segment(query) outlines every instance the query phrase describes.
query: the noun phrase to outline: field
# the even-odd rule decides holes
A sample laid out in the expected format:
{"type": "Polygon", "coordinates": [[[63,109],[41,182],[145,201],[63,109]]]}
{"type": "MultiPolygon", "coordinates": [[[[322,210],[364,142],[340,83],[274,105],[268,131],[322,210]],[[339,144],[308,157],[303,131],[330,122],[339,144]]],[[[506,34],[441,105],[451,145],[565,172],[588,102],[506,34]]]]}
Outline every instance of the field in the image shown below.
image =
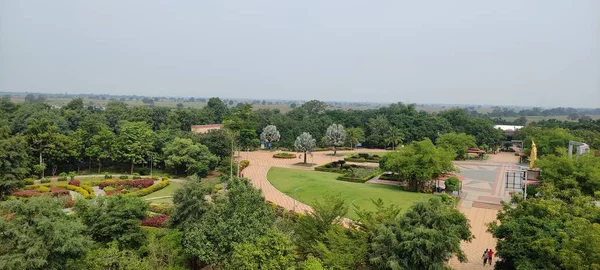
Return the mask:
{"type": "MultiPolygon", "coordinates": [[[[572,121],[574,120],[569,120],[566,115],[562,115],[558,116],[525,116],[527,119],[527,123],[530,123],[534,121],[538,121],[545,120],[554,119],[562,121],[572,121]]],[[[521,117],[502,117],[502,119],[509,121],[513,121],[521,117]]],[[[594,120],[600,119],[600,115],[588,115],[594,120]]]]}
{"type": "MultiPolygon", "coordinates": [[[[298,200],[309,205],[317,200],[321,200],[328,195],[339,195],[346,200],[349,206],[352,203],[364,209],[375,210],[371,200],[380,198],[388,204],[392,203],[397,205],[403,209],[407,209],[414,201],[423,200],[433,197],[435,195],[403,191],[396,187],[376,184],[369,184],[355,183],[340,181],[335,179],[340,174],[332,173],[272,167],[268,173],[268,180],[279,190],[292,197],[294,196],[293,190],[299,188],[296,193],[298,200]]],[[[352,218],[357,217],[354,211],[353,207],[349,207],[347,217],[352,218]]]]}

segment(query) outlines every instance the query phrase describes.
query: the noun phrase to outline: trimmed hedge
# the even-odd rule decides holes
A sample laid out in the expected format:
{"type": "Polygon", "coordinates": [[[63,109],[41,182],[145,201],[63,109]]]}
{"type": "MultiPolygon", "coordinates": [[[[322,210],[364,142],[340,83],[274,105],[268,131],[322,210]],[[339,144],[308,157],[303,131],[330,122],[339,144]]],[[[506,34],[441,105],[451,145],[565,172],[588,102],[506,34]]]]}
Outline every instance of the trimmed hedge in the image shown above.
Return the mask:
{"type": "Polygon", "coordinates": [[[248,161],[250,160],[244,160],[240,161],[240,166],[239,170],[240,174],[246,167],[248,167],[250,162],[248,161]]]}
{"type": "Polygon", "coordinates": [[[88,191],[88,192],[92,198],[93,196],[94,198],[95,194],[94,189],[90,186],[89,185],[81,184],[80,187],[87,191],[88,191]]]}
{"type": "Polygon", "coordinates": [[[103,189],[104,187],[109,186],[117,186],[122,185],[132,187],[139,187],[146,188],[151,186],[154,184],[154,180],[150,179],[144,179],[142,180],[121,181],[116,181],[112,180],[104,181],[98,184],[99,188],[103,189]]]}
{"type": "Polygon", "coordinates": [[[152,212],[160,214],[171,215],[174,211],[174,205],[156,204],[149,204],[149,210],[152,212]]]}
{"type": "MultiPolygon", "coordinates": [[[[312,151],[314,152],[331,151],[333,151],[333,148],[327,147],[323,147],[325,148],[316,148],[312,151]]],[[[339,151],[349,150],[353,150],[353,149],[349,147],[345,147],[343,146],[341,147],[337,147],[336,150],[339,151]]]]}
{"type": "Polygon", "coordinates": [[[378,178],[382,180],[397,181],[403,181],[402,177],[398,174],[392,174],[386,173],[388,174],[383,174],[378,178]]]}
{"type": "Polygon", "coordinates": [[[61,187],[66,189],[80,193],[86,199],[88,199],[92,197],[88,191],[80,187],[72,185],[66,184],[56,184],[57,187],[61,187]]]}
{"type": "Polygon", "coordinates": [[[125,194],[125,196],[130,197],[141,197],[149,194],[164,188],[165,187],[169,185],[169,183],[170,183],[168,179],[163,179],[160,183],[138,190],[137,191],[125,194]]]}
{"type": "Polygon", "coordinates": [[[24,184],[27,185],[33,185],[35,183],[35,179],[31,178],[28,178],[24,179],[24,184]]]}
{"type": "Polygon", "coordinates": [[[297,157],[296,154],[284,152],[280,153],[278,153],[273,155],[273,158],[286,159],[293,159],[297,157]]]}
{"type": "Polygon", "coordinates": [[[379,155],[370,155],[367,153],[360,153],[356,154],[351,154],[346,156],[345,159],[347,161],[353,162],[372,163],[379,163],[380,157],[379,155]]]}
{"type": "Polygon", "coordinates": [[[349,182],[364,183],[365,181],[363,179],[349,176],[344,175],[336,178],[336,180],[339,180],[349,182]]]}
{"type": "Polygon", "coordinates": [[[329,172],[338,173],[344,174],[347,173],[347,169],[354,168],[370,168],[372,167],[365,166],[361,166],[353,164],[344,164],[345,162],[344,160],[340,160],[338,161],[330,162],[314,168],[315,171],[329,172]],[[339,166],[334,166],[335,164],[339,164],[339,166]]]}
{"type": "Polygon", "coordinates": [[[68,182],[69,185],[80,186],[80,184],[81,184],[79,180],[72,180],[68,182]]]}

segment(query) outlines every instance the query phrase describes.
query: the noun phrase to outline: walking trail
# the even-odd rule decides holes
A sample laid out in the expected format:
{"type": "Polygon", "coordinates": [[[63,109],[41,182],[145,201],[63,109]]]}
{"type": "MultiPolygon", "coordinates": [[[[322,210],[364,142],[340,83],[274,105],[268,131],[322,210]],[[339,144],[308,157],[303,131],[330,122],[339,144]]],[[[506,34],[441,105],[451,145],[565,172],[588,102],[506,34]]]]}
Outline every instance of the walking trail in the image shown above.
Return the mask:
{"type": "MultiPolygon", "coordinates": [[[[490,155],[490,159],[483,161],[459,161],[454,164],[461,170],[458,174],[464,177],[462,199],[458,209],[465,214],[470,221],[472,232],[476,238],[470,243],[462,243],[462,248],[470,262],[460,263],[455,257],[448,263],[453,269],[484,269],[480,260],[482,252],[487,248],[495,249],[496,241],[487,231],[487,223],[496,219],[496,215],[501,206],[501,201],[509,199],[509,191],[504,188],[504,176],[506,171],[517,168],[518,158],[508,152],[494,155],[490,155]]],[[[278,167],[311,170],[316,166],[340,159],[346,154],[356,152],[384,152],[380,149],[362,149],[358,151],[338,151],[338,156],[334,157],[330,156],[331,152],[316,152],[308,156],[307,162],[316,164],[312,167],[298,166],[293,164],[304,161],[299,156],[294,159],[277,159],[272,157],[276,152],[266,151],[242,152],[239,157],[250,161],[249,166],[243,170],[243,176],[249,179],[255,187],[261,189],[266,199],[289,210],[294,210],[304,213],[311,211],[311,207],[294,199],[275,188],[267,179],[267,173],[271,167],[278,167]]]]}

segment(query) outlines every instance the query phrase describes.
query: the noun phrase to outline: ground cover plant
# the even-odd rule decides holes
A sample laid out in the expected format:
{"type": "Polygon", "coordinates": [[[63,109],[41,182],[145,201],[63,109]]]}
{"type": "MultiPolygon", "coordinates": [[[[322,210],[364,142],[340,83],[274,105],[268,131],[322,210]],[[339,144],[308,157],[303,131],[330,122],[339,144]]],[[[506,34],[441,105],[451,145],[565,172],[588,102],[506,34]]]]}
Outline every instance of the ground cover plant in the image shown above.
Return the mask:
{"type": "Polygon", "coordinates": [[[363,162],[378,163],[380,159],[380,155],[385,153],[358,153],[354,154],[350,154],[345,157],[346,162],[347,161],[354,162],[363,162]]]}
{"type": "MultiPolygon", "coordinates": [[[[325,172],[301,170],[285,168],[271,168],[268,173],[268,180],[279,190],[292,197],[296,195],[301,202],[311,205],[315,200],[320,199],[327,195],[338,194],[349,203],[352,202],[353,204],[369,210],[376,210],[370,200],[380,198],[388,204],[392,203],[397,205],[403,209],[407,209],[412,203],[416,201],[432,197],[435,195],[402,191],[397,187],[374,184],[365,184],[340,181],[336,180],[339,174],[325,172]],[[296,194],[293,193],[297,187],[296,194]]],[[[349,208],[347,216],[351,218],[357,218],[353,208],[349,208]]]]}
{"type": "Polygon", "coordinates": [[[297,157],[296,155],[292,153],[282,152],[281,153],[277,153],[273,155],[274,158],[285,159],[293,159],[297,157]]]}

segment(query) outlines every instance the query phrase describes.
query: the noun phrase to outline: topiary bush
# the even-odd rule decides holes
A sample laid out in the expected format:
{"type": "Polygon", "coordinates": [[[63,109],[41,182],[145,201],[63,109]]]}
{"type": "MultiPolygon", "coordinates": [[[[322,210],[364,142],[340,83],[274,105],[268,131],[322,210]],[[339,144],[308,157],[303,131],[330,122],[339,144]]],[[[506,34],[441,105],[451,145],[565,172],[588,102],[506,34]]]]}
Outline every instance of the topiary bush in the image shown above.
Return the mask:
{"type": "Polygon", "coordinates": [[[160,204],[149,204],[149,210],[152,212],[161,214],[170,215],[174,212],[174,205],[160,204]]]}
{"type": "Polygon", "coordinates": [[[164,227],[165,223],[168,218],[168,216],[164,214],[159,214],[161,215],[157,215],[146,217],[142,222],[142,226],[144,226],[160,228],[164,227]]]}
{"type": "Polygon", "coordinates": [[[67,174],[66,172],[62,172],[58,175],[60,176],[56,179],[59,181],[66,181],[67,179],[67,174]]]}
{"type": "Polygon", "coordinates": [[[104,179],[111,179],[114,177],[106,172],[104,174],[104,179]]]}
{"type": "Polygon", "coordinates": [[[50,188],[43,186],[41,186],[36,190],[42,193],[45,193],[50,192],[50,188]]]}
{"type": "Polygon", "coordinates": [[[459,189],[460,182],[458,178],[453,176],[451,177],[449,177],[445,182],[446,189],[445,187],[446,192],[449,192],[458,191],[459,189]]]}
{"type": "Polygon", "coordinates": [[[120,179],[124,180],[129,178],[128,175],[123,175],[119,176],[120,179]]]}
{"type": "Polygon", "coordinates": [[[296,154],[284,152],[282,152],[273,155],[273,158],[286,159],[293,159],[297,157],[296,154]]]}
{"type": "Polygon", "coordinates": [[[78,180],[72,180],[68,182],[69,185],[78,186],[80,186],[80,181],[78,180]]]}
{"type": "Polygon", "coordinates": [[[134,173],[132,179],[136,180],[137,179],[141,179],[140,174],[138,173],[134,173]]]}
{"type": "Polygon", "coordinates": [[[50,183],[51,181],[51,179],[49,178],[45,178],[40,181],[42,183],[50,183]]]}
{"type": "Polygon", "coordinates": [[[28,178],[24,179],[24,184],[27,185],[33,185],[35,183],[35,179],[31,178],[28,178]]]}
{"type": "Polygon", "coordinates": [[[92,197],[88,191],[80,187],[72,185],[64,184],[58,184],[55,186],[60,187],[65,188],[65,189],[77,192],[81,194],[84,198],[88,199],[92,197]]]}

